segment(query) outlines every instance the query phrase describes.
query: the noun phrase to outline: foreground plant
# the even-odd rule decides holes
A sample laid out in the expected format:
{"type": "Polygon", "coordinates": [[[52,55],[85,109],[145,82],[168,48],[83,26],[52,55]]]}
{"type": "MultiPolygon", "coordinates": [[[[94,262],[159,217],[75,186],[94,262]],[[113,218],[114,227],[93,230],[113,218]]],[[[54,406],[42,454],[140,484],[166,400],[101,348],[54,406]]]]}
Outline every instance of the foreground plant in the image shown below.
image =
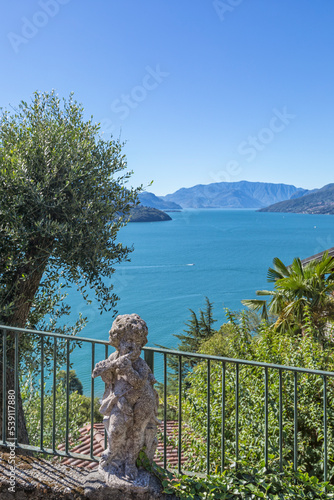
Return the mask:
{"type": "Polygon", "coordinates": [[[247,470],[247,464],[242,464],[246,466],[243,471],[238,472],[234,469],[227,469],[221,474],[201,478],[194,476],[163,474],[160,470],[158,474],[164,486],[164,492],[177,495],[180,499],[195,500],[208,499],[212,500],[219,499],[225,500],[240,499],[257,499],[280,500],[329,499],[334,498],[334,486],[324,482],[320,482],[317,478],[302,472],[293,473],[291,469],[280,475],[268,472],[264,469],[247,470]]]}
{"type": "Polygon", "coordinates": [[[143,449],[137,461],[137,465],[155,474],[161,482],[165,493],[175,495],[182,500],[200,500],[204,499],[211,500],[227,500],[238,499],[253,500],[257,499],[280,500],[329,499],[334,498],[334,486],[328,482],[323,482],[307,473],[300,470],[294,472],[291,464],[284,468],[284,473],[279,473],[268,470],[264,467],[258,468],[250,468],[248,461],[239,461],[236,468],[236,463],[231,463],[223,472],[205,476],[178,474],[163,469],[155,464],[151,465],[143,449]]]}
{"type": "MultiPolygon", "coordinates": [[[[222,439],[222,399],[224,379],[224,442],[226,463],[236,459],[236,422],[238,417],[238,448],[239,459],[245,460],[249,466],[260,468],[264,455],[266,436],[269,465],[271,469],[279,472],[280,400],[280,377],[278,369],[268,369],[266,383],[264,367],[240,365],[237,374],[236,365],[232,362],[225,361],[225,371],[221,362],[211,360],[210,371],[210,451],[209,462],[211,474],[221,467],[222,439]],[[267,430],[264,404],[265,384],[268,398],[267,430]],[[236,389],[238,379],[238,416],[236,414],[236,389]]],[[[287,366],[302,367],[313,370],[334,371],[334,361],[333,350],[322,348],[316,339],[310,322],[304,323],[304,333],[301,337],[287,334],[278,334],[267,325],[262,325],[257,336],[252,337],[243,324],[236,323],[230,313],[230,327],[228,331],[222,330],[202,344],[201,353],[211,352],[212,341],[217,353],[219,345],[225,350],[225,341],[219,344],[217,336],[228,335],[229,345],[228,357],[287,366]]],[[[208,389],[208,361],[197,362],[182,384],[182,451],[186,462],[183,467],[195,473],[205,473],[207,469],[208,389]]],[[[297,373],[297,433],[298,462],[310,476],[323,477],[324,439],[323,398],[323,378],[314,374],[297,373]]],[[[294,372],[282,370],[282,459],[285,466],[293,460],[294,440],[294,372]]],[[[327,438],[328,478],[332,481],[334,477],[334,379],[327,376],[327,438]]],[[[178,413],[179,409],[178,395],[169,394],[168,405],[178,413]]],[[[168,444],[178,448],[178,435],[168,437],[168,444]]]]}
{"type": "MultiPolygon", "coordinates": [[[[42,404],[40,386],[31,378],[21,382],[23,405],[26,417],[26,423],[29,434],[30,444],[34,446],[40,446],[41,426],[41,412],[42,404]]],[[[75,445],[80,436],[80,428],[91,421],[91,398],[81,394],[76,390],[69,393],[69,420],[70,438],[71,446],[75,445]]],[[[56,448],[60,445],[65,443],[66,439],[66,428],[67,398],[66,389],[63,385],[60,379],[60,383],[56,386],[55,429],[55,444],[56,448]]],[[[53,444],[53,389],[48,389],[44,385],[43,414],[43,448],[52,448],[53,444]]],[[[102,422],[102,416],[99,411],[100,402],[97,396],[94,400],[94,422],[102,422]]]]}

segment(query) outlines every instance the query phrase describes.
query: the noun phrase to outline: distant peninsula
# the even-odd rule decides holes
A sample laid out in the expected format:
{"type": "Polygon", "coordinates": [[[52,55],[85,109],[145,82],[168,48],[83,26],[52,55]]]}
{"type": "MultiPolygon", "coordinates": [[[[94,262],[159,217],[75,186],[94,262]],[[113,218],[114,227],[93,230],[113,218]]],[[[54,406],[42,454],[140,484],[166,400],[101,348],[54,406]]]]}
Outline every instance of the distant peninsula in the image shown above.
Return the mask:
{"type": "Polygon", "coordinates": [[[314,190],[296,199],[292,199],[271,205],[258,211],[262,212],[276,212],[291,213],[314,214],[323,214],[334,215],[334,183],[327,185],[320,189],[314,190]]]}
{"type": "Polygon", "coordinates": [[[170,216],[164,212],[155,208],[139,205],[131,209],[129,222],[150,222],[165,221],[172,220],[170,216]]]}

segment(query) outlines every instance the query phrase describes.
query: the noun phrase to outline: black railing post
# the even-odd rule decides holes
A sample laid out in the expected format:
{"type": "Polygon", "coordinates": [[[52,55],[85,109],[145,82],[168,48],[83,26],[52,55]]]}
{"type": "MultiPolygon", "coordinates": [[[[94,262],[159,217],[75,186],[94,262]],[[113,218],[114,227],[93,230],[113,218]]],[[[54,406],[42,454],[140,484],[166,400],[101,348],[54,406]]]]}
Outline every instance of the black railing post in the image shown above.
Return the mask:
{"type": "Polygon", "coordinates": [[[69,418],[70,396],[70,369],[69,371],[70,365],[70,350],[69,339],[67,339],[66,344],[66,426],[65,437],[66,435],[65,444],[65,451],[68,455],[69,447],[69,418]]]}
{"type": "MultiPolygon", "coordinates": [[[[107,447],[107,432],[105,428],[104,430],[104,446],[106,450],[107,447]]],[[[105,347],[105,359],[109,358],[108,357],[108,344],[106,344],[105,347]]]]}
{"type": "Polygon", "coordinates": [[[45,337],[41,336],[41,398],[40,419],[40,449],[43,450],[44,446],[44,338],[45,337]]]}
{"type": "Polygon", "coordinates": [[[239,454],[239,365],[237,362],[236,367],[236,374],[235,395],[235,447],[236,465],[236,469],[238,468],[239,454]]]}
{"type": "Polygon", "coordinates": [[[163,395],[164,399],[164,408],[163,412],[164,418],[164,430],[163,455],[164,469],[168,468],[167,467],[167,414],[167,354],[165,353],[163,354],[164,364],[164,378],[163,376],[164,384],[164,391],[163,395]]]}
{"type": "Polygon", "coordinates": [[[265,468],[268,469],[268,368],[265,368],[265,381],[264,379],[265,385],[265,395],[264,393],[265,399],[265,430],[264,437],[265,441],[264,448],[265,464],[265,468]]]}
{"type": "Polygon", "coordinates": [[[324,481],[327,482],[327,469],[328,465],[327,460],[327,452],[328,454],[327,445],[327,377],[323,375],[323,415],[324,437],[324,481]]]}
{"type": "Polygon", "coordinates": [[[57,372],[56,374],[57,364],[57,337],[54,337],[53,363],[53,396],[52,429],[52,448],[54,453],[55,453],[56,439],[56,391],[57,393],[56,384],[56,378],[57,372]]]}
{"type": "MultiPolygon", "coordinates": [[[[95,378],[91,377],[91,425],[90,434],[91,438],[90,447],[90,457],[93,458],[94,452],[94,379],[95,378]]],[[[92,343],[91,360],[91,371],[93,372],[95,365],[95,343],[92,343]]]]}
{"type": "Polygon", "coordinates": [[[295,370],[294,375],[294,443],[293,462],[293,466],[294,472],[297,472],[298,450],[298,388],[297,384],[298,380],[298,374],[295,370]]]}
{"type": "Polygon", "coordinates": [[[144,358],[145,360],[154,375],[154,352],[150,350],[145,350],[144,353],[144,358]]]}
{"type": "MultiPolygon", "coordinates": [[[[15,401],[15,444],[17,447],[18,441],[18,405],[19,383],[19,372],[18,374],[19,366],[19,332],[15,332],[14,345],[14,379],[15,401]]],[[[7,403],[7,399],[6,397],[6,401],[7,403]]]]}
{"type": "Polygon", "coordinates": [[[178,473],[181,473],[182,457],[182,355],[178,355],[178,401],[179,405],[178,412],[178,473]]]}
{"type": "Polygon", "coordinates": [[[223,362],[222,371],[222,413],[221,432],[222,436],[221,437],[221,472],[223,472],[225,464],[225,417],[226,395],[225,391],[226,375],[226,369],[225,362],[223,362]]]}
{"type": "Polygon", "coordinates": [[[207,360],[207,455],[206,459],[207,463],[207,473],[209,476],[210,472],[210,448],[211,444],[210,440],[211,426],[211,420],[210,422],[211,416],[211,369],[210,360],[207,360]]]}
{"type": "Polygon", "coordinates": [[[281,368],[279,371],[279,457],[280,471],[282,474],[283,470],[283,397],[282,390],[283,382],[282,377],[283,373],[281,368]]]}

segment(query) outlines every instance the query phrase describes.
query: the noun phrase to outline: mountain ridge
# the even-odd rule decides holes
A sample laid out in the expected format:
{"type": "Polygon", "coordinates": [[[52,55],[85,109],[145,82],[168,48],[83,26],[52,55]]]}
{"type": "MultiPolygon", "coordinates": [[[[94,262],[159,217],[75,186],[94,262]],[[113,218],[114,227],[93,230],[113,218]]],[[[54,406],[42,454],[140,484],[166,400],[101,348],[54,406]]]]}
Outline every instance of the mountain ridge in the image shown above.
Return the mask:
{"type": "Polygon", "coordinates": [[[334,183],[326,185],[319,189],[313,190],[299,198],[283,201],[260,209],[259,212],[272,212],[293,213],[316,214],[334,214],[334,183]]]}
{"type": "Polygon", "coordinates": [[[264,208],[275,203],[290,199],[292,196],[296,197],[305,196],[309,190],[282,183],[273,183],[242,181],[237,182],[229,182],[213,183],[205,185],[199,184],[189,188],[182,188],[171,194],[159,197],[164,201],[176,203],[183,208],[264,208]]]}
{"type": "Polygon", "coordinates": [[[162,197],[159,197],[154,194],[150,192],[143,192],[138,195],[138,197],[141,205],[142,205],[146,207],[153,208],[160,210],[181,210],[182,208],[181,206],[173,202],[169,202],[162,199],[162,197]]]}

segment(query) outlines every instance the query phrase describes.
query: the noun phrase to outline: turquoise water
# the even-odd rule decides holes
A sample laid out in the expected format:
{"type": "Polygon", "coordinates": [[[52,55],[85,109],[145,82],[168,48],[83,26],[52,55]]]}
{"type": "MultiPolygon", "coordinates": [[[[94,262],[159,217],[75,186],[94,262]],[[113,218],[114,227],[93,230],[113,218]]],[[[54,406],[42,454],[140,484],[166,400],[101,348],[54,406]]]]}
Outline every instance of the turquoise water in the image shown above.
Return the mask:
{"type": "MultiPolygon", "coordinates": [[[[333,216],[317,215],[258,213],[252,210],[193,210],[170,214],[173,220],[168,222],[133,223],[122,229],[118,239],[127,245],[134,245],[134,251],[131,255],[131,262],[119,265],[114,276],[115,292],[119,295],[118,314],[137,313],[147,322],[149,330],[148,345],[161,344],[171,348],[177,346],[177,339],[172,335],[182,332],[185,323],[189,318],[189,307],[195,311],[205,306],[205,295],[213,302],[217,327],[225,318],[224,307],[236,310],[241,308],[240,300],[247,298],[254,298],[256,290],[270,287],[266,280],[267,270],[276,256],[289,265],[295,256],[304,258],[334,246],[334,220],[333,216]]],[[[80,335],[87,337],[106,340],[113,320],[112,312],[100,315],[96,304],[87,306],[79,295],[72,292],[69,298],[74,315],[80,311],[89,318],[89,323],[80,335]]],[[[86,391],[90,386],[90,357],[87,350],[83,348],[74,351],[70,357],[86,391]]],[[[104,358],[102,350],[97,349],[96,360],[104,358]]]]}

